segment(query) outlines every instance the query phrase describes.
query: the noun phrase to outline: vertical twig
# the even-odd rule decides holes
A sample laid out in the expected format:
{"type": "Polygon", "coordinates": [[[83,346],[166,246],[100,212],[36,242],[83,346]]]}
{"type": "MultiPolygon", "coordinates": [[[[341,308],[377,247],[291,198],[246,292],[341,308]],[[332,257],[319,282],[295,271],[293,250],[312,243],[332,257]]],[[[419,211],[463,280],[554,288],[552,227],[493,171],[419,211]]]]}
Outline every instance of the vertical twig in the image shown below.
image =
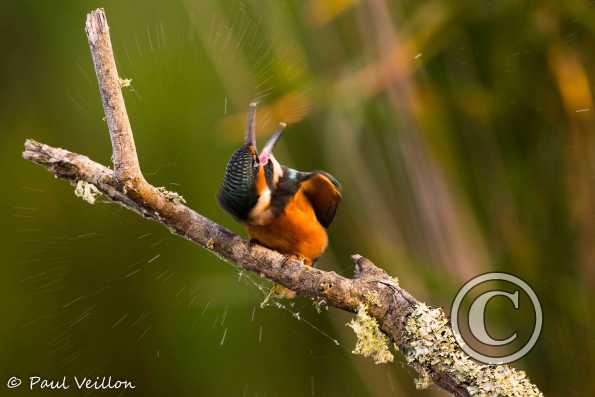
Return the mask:
{"type": "Polygon", "coordinates": [[[124,184],[131,180],[144,180],[139,164],[131,127],[127,113],[121,89],[121,80],[118,73],[112,48],[106,16],[103,9],[98,9],[91,12],[87,15],[85,28],[97,77],[103,105],[112,143],[113,154],[114,176],[117,181],[124,184]]]}

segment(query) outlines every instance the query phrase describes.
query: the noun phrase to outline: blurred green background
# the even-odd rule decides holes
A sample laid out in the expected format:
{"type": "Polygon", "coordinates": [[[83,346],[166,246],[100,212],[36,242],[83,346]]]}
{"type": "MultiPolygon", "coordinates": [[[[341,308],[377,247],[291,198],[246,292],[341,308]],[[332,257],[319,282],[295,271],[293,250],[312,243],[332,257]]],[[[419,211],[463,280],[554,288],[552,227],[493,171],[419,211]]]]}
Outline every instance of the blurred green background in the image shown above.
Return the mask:
{"type": "MultiPolygon", "coordinates": [[[[593,89],[595,58],[595,7],[593,2],[318,0],[53,1],[5,0],[0,4],[2,59],[0,66],[0,166],[3,174],[0,289],[0,395],[281,396],[325,396],[446,395],[435,388],[416,392],[411,372],[397,355],[395,364],[376,366],[369,360],[350,354],[356,340],[345,324],[351,316],[332,309],[318,314],[309,301],[298,299],[282,308],[259,308],[266,281],[235,269],[162,228],[112,204],[101,202],[92,207],[74,196],[72,187],[20,158],[27,137],[84,154],[109,165],[111,149],[83,27],[86,12],[97,7],[106,8],[120,75],[133,80],[125,95],[144,173],[153,184],[181,193],[194,209],[238,232],[244,232],[218,206],[215,198],[227,159],[242,139],[245,110],[250,101],[259,100],[259,138],[262,142],[279,120],[290,125],[276,152],[281,162],[303,170],[325,169],[344,184],[344,200],[331,230],[331,246],[318,265],[351,276],[350,253],[360,252],[400,278],[401,284],[422,300],[448,309],[457,290],[472,276],[489,271],[508,271],[528,281],[538,294],[545,314],[542,336],[530,354],[514,365],[524,369],[548,396],[595,396],[595,345],[595,147],[593,89]],[[135,392],[30,392],[4,389],[5,380],[10,376],[112,376],[134,380],[135,392]]],[[[510,334],[511,304],[493,302],[491,328],[496,335],[510,334]]]]}

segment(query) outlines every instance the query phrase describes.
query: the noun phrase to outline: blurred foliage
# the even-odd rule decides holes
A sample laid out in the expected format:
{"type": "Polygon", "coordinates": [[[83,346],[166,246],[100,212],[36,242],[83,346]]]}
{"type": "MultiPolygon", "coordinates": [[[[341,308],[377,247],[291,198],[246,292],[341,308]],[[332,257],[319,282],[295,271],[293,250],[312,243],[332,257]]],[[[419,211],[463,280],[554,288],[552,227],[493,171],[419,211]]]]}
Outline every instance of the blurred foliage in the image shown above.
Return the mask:
{"type": "MultiPolygon", "coordinates": [[[[331,246],[319,266],[351,275],[350,253],[360,252],[399,277],[401,284],[429,303],[449,308],[456,291],[468,278],[486,271],[508,271],[528,281],[542,300],[545,322],[539,343],[519,365],[550,396],[595,396],[595,356],[595,147],[593,95],[595,8],[592,2],[317,0],[58,1],[8,0],[1,3],[3,60],[0,64],[0,163],[3,174],[0,294],[3,300],[0,333],[0,371],[3,383],[10,376],[111,375],[135,380],[138,395],[338,396],[445,395],[435,389],[415,393],[411,372],[397,356],[396,364],[379,366],[352,354],[354,334],[344,325],[351,317],[332,309],[319,315],[308,301],[298,299],[285,309],[259,308],[264,281],[229,266],[160,227],[114,205],[99,203],[92,207],[74,196],[72,188],[19,158],[26,136],[84,154],[109,165],[110,146],[83,28],[85,13],[98,6],[106,9],[121,77],[133,79],[125,95],[145,175],[153,184],[182,193],[194,209],[239,232],[243,231],[216,204],[215,196],[228,157],[241,140],[245,110],[249,101],[260,100],[259,135],[261,141],[279,120],[291,124],[277,151],[279,160],[300,170],[323,169],[335,174],[344,186],[344,202],[331,229],[331,246]]],[[[509,334],[506,324],[517,316],[504,304],[491,306],[492,330],[502,337],[509,334]]]]}

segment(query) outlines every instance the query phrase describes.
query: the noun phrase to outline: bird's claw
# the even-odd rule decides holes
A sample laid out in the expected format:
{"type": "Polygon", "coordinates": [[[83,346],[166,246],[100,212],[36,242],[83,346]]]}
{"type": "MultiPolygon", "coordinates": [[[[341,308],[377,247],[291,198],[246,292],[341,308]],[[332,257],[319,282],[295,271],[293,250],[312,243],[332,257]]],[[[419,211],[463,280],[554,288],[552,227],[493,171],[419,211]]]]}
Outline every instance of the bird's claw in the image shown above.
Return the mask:
{"type": "Polygon", "coordinates": [[[282,262],[282,266],[285,266],[289,260],[294,260],[299,261],[301,264],[306,265],[307,265],[309,261],[304,257],[300,255],[286,254],[285,254],[283,259],[282,262]]]}

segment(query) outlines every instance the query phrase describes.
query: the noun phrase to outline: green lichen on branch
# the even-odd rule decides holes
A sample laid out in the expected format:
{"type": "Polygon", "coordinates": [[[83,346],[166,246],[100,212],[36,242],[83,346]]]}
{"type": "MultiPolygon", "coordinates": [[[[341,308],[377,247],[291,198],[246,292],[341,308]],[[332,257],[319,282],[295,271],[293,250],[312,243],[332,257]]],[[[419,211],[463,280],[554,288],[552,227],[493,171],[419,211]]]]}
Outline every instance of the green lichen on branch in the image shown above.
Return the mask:
{"type": "Polygon", "coordinates": [[[419,372],[419,377],[415,379],[414,380],[415,386],[417,390],[424,390],[430,387],[433,383],[432,379],[428,371],[421,369],[419,372]]]}
{"type": "Polygon", "coordinates": [[[101,194],[101,193],[96,186],[88,182],[82,180],[78,180],[75,188],[74,195],[82,199],[90,204],[95,204],[96,200],[101,194]]]}
{"type": "Polygon", "coordinates": [[[367,305],[360,304],[355,318],[345,325],[352,328],[356,335],[357,339],[356,346],[352,353],[362,355],[365,357],[372,357],[376,365],[393,361],[394,357],[389,348],[389,339],[380,329],[376,320],[367,313],[367,305]]]}
{"type": "Polygon", "coordinates": [[[178,204],[186,204],[186,201],[183,196],[175,192],[170,191],[168,190],[164,187],[158,187],[157,189],[165,196],[168,201],[178,204]]]}
{"type": "Polygon", "coordinates": [[[120,77],[119,82],[121,88],[126,88],[131,86],[132,80],[132,79],[125,78],[121,78],[120,77]]]}
{"type": "Polygon", "coordinates": [[[531,383],[524,372],[504,365],[484,365],[473,360],[459,348],[449,324],[447,318],[442,309],[429,307],[423,303],[419,303],[407,319],[404,338],[404,346],[409,347],[404,352],[406,360],[409,364],[419,369],[421,378],[415,382],[417,386],[427,386],[427,375],[430,371],[440,373],[446,373],[460,384],[465,386],[471,396],[511,396],[520,397],[543,396],[536,386],[531,383]]]}
{"type": "Polygon", "coordinates": [[[378,293],[375,291],[367,291],[364,293],[364,297],[368,305],[380,306],[380,301],[378,293]]]}

